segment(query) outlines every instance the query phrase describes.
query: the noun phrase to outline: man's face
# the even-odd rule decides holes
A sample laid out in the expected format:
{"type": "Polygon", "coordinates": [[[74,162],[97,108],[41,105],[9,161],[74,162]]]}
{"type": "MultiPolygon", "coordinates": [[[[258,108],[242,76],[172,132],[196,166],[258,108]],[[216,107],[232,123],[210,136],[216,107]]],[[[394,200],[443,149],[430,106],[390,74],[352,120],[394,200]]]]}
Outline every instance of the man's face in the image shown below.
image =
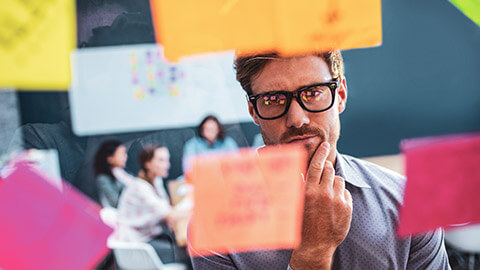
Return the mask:
{"type": "MultiPolygon", "coordinates": [[[[336,144],[339,136],[340,128],[339,115],[345,108],[347,94],[345,80],[342,78],[336,92],[335,103],[332,108],[326,111],[318,113],[313,113],[303,110],[294,97],[288,112],[283,116],[277,119],[271,120],[264,120],[258,117],[255,112],[252,104],[249,101],[249,111],[255,121],[260,127],[263,138],[266,145],[290,143],[300,143],[306,146],[310,158],[321,143],[327,139],[332,148],[328,158],[331,162],[335,162],[336,144]]],[[[252,80],[252,88],[253,94],[271,91],[294,91],[304,86],[331,81],[332,77],[326,63],[321,57],[310,56],[273,60],[266,64],[262,71],[252,80]]]]}

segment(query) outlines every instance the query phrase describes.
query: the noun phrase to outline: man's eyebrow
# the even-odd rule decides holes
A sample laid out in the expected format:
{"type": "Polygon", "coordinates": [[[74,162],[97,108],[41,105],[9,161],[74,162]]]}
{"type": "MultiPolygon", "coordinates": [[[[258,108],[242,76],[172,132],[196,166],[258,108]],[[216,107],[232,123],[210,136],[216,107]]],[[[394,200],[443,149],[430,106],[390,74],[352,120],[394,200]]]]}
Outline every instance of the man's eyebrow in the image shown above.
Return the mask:
{"type": "MultiPolygon", "coordinates": [[[[328,81],[314,82],[310,84],[306,84],[299,87],[292,91],[296,91],[302,89],[307,88],[318,85],[319,84],[325,83],[329,83],[333,81],[331,80],[328,81]]],[[[280,91],[289,91],[284,89],[283,89],[280,87],[277,88],[273,87],[268,87],[272,90],[266,90],[264,89],[259,91],[259,93],[273,92],[280,91]]]]}
{"type": "Polygon", "coordinates": [[[317,82],[310,84],[302,86],[296,89],[295,91],[306,88],[312,87],[318,85],[318,84],[329,83],[330,81],[326,82],[317,82]]]}
{"type": "Polygon", "coordinates": [[[283,87],[282,83],[272,83],[268,85],[264,88],[258,89],[257,88],[255,92],[261,93],[264,92],[281,91],[286,91],[283,87]]]}

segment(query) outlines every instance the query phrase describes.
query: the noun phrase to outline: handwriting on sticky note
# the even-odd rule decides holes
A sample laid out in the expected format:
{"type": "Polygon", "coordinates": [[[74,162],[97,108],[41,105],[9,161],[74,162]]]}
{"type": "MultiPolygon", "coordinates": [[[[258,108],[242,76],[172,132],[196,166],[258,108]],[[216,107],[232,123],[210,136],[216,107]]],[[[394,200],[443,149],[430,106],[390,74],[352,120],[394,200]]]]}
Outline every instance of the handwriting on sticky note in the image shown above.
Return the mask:
{"type": "Polygon", "coordinates": [[[291,248],[299,244],[303,203],[303,184],[300,174],[306,170],[306,154],[304,148],[299,146],[267,147],[259,153],[252,150],[243,150],[236,154],[229,154],[200,157],[195,160],[191,175],[195,190],[195,206],[191,232],[191,243],[197,254],[209,254],[209,249],[219,253],[226,252],[228,248],[245,251],[259,249],[291,248]]]}
{"type": "Polygon", "coordinates": [[[227,205],[230,206],[225,210],[217,213],[215,220],[215,224],[220,227],[225,226],[234,226],[266,221],[268,218],[268,210],[271,204],[267,195],[266,197],[267,191],[265,185],[237,183],[232,186],[232,193],[236,195],[231,198],[227,205]]]}
{"type": "Polygon", "coordinates": [[[480,189],[480,133],[413,139],[402,142],[402,149],[406,157],[406,167],[407,181],[403,205],[400,212],[400,222],[398,232],[400,236],[425,232],[450,225],[468,222],[480,222],[480,201],[477,194],[480,189]]]}
{"type": "Polygon", "coordinates": [[[74,0],[52,0],[38,1],[26,0],[22,1],[16,0],[4,0],[0,6],[0,60],[0,87],[13,87],[23,89],[40,90],[44,89],[53,90],[68,90],[70,79],[70,68],[69,59],[70,53],[75,47],[75,33],[74,0]]]}

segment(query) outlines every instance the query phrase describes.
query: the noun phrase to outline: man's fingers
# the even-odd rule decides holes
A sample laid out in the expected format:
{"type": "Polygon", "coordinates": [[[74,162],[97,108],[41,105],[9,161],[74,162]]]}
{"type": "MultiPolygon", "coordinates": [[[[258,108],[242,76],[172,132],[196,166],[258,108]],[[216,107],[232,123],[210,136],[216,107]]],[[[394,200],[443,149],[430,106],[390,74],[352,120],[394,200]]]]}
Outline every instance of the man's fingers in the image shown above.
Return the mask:
{"type": "Polygon", "coordinates": [[[352,202],[352,197],[350,192],[346,189],[345,190],[345,198],[347,201],[348,202],[352,202]]]}
{"type": "Polygon", "coordinates": [[[328,142],[325,141],[317,148],[310,162],[307,173],[306,177],[306,181],[307,183],[318,184],[320,180],[326,159],[330,150],[330,146],[328,142]]]}
{"type": "Polygon", "coordinates": [[[329,161],[325,161],[325,164],[323,170],[321,179],[319,185],[320,183],[320,189],[324,189],[329,192],[333,192],[334,181],[335,175],[335,171],[333,166],[331,162],[329,161]]]}
{"type": "Polygon", "coordinates": [[[353,203],[351,194],[346,188],[344,191],[344,196],[345,200],[347,203],[351,208],[352,210],[353,208],[353,203]]]}
{"type": "Polygon", "coordinates": [[[345,194],[345,181],[342,177],[338,176],[335,176],[334,179],[333,187],[334,193],[336,197],[345,197],[344,192],[345,194]]]}

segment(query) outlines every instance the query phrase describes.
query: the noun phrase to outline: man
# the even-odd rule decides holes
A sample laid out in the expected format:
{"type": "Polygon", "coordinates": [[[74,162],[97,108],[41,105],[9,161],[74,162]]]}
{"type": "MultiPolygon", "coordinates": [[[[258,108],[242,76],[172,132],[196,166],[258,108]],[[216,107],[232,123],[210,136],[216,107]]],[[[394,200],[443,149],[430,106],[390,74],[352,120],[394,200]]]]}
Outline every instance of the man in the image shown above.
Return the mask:
{"type": "Polygon", "coordinates": [[[443,232],[439,230],[424,235],[398,239],[395,234],[398,217],[398,206],[402,201],[404,177],[393,172],[377,166],[337,152],[337,143],[340,131],[339,115],[345,110],[347,95],[346,79],[343,75],[343,63],[339,50],[327,53],[286,58],[281,58],[273,54],[238,58],[236,62],[237,78],[249,97],[249,112],[260,129],[266,145],[293,143],[302,143],[307,148],[310,159],[305,177],[306,189],[301,245],[293,251],[283,250],[236,253],[232,249],[230,254],[193,258],[194,269],[383,269],[450,269],[443,242],[443,232]]]}

